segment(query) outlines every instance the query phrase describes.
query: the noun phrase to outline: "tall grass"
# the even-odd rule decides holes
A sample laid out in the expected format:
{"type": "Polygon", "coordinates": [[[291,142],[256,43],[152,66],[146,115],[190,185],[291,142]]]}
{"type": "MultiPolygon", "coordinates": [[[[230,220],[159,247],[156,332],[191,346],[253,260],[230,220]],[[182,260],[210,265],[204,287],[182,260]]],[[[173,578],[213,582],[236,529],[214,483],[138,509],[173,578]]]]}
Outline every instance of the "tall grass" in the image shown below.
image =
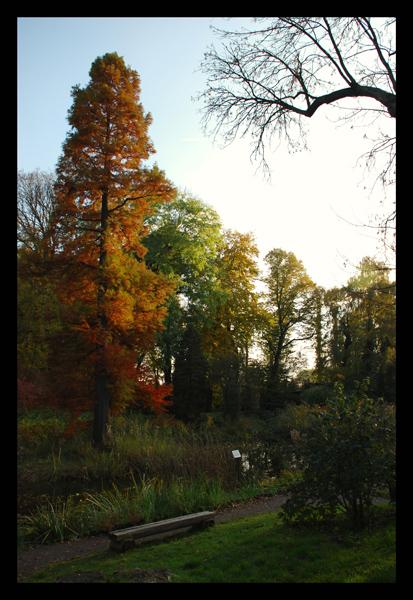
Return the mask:
{"type": "Polygon", "coordinates": [[[21,537],[38,542],[60,541],[142,522],[147,522],[218,507],[235,497],[248,487],[245,482],[238,481],[230,443],[207,430],[197,431],[173,419],[156,419],[134,414],[114,419],[112,426],[113,436],[110,451],[102,453],[91,446],[88,432],[84,431],[57,447],[54,442],[46,453],[44,444],[25,449],[20,458],[19,473],[19,491],[22,496],[19,524],[21,537]]]}
{"type": "Polygon", "coordinates": [[[20,544],[26,541],[30,540],[41,543],[56,541],[63,541],[78,536],[79,528],[79,521],[77,512],[72,497],[65,500],[61,500],[54,503],[48,501],[47,505],[39,506],[33,514],[24,516],[18,519],[18,536],[20,544]]]}
{"type": "Polygon", "coordinates": [[[252,489],[251,483],[236,490],[228,490],[222,482],[199,477],[193,480],[175,480],[169,483],[157,478],[148,479],[144,478],[138,483],[132,474],[130,487],[123,489],[113,484],[111,489],[100,492],[79,494],[39,507],[29,515],[22,516],[19,520],[19,535],[21,540],[41,543],[67,540],[102,532],[107,532],[113,529],[154,521],[199,511],[216,509],[235,499],[251,496],[258,492],[258,488],[252,489]]]}
{"type": "Polygon", "coordinates": [[[96,489],[96,484],[101,483],[103,487],[114,482],[121,485],[123,481],[128,480],[131,470],[137,479],[155,477],[168,482],[181,478],[194,479],[201,475],[211,479],[230,480],[233,476],[233,467],[229,444],[215,438],[207,432],[196,432],[180,423],[171,421],[165,426],[157,419],[143,418],[139,415],[132,415],[128,418],[120,417],[114,420],[112,445],[109,452],[100,452],[91,446],[88,432],[83,432],[73,439],[65,442],[57,449],[53,446],[45,453],[44,446],[27,448],[19,465],[19,481],[21,489],[28,492],[35,486],[41,488],[38,493],[49,493],[52,485],[56,489],[60,484],[64,495],[65,486],[71,482],[79,482],[79,490],[96,489]]]}

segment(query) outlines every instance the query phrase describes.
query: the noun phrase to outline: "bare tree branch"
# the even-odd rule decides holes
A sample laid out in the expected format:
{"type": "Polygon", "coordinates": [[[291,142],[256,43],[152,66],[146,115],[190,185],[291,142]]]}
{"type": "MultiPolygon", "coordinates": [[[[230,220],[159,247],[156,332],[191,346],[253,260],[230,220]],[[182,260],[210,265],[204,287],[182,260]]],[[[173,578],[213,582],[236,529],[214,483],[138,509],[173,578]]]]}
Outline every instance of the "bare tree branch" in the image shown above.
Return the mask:
{"type": "Polygon", "coordinates": [[[278,17],[256,19],[265,22],[265,28],[239,32],[218,32],[228,41],[219,52],[213,46],[206,54],[200,69],[208,76],[206,90],[197,97],[204,101],[202,122],[206,131],[213,125],[212,134],[222,134],[225,142],[232,142],[237,135],[250,133],[254,141],[254,155],[261,155],[264,163],[264,141],[266,136],[284,135],[293,147],[302,141],[301,118],[311,118],[320,107],[348,98],[372,98],[382,105],[391,117],[396,117],[396,83],[390,21],[380,22],[374,27],[371,19],[364,17],[278,17]],[[390,38],[384,44],[377,31],[381,26],[382,36],[390,38]],[[292,138],[294,125],[298,127],[296,139],[292,138]]]}
{"type": "MultiPolygon", "coordinates": [[[[388,62],[385,60],[379,44],[377,38],[376,34],[374,30],[371,25],[370,21],[367,17],[363,17],[357,18],[356,19],[364,30],[373,44],[376,49],[381,62],[385,67],[388,74],[395,93],[396,91],[396,80],[393,71],[390,66],[388,62]]],[[[394,52],[389,52],[389,57],[395,54],[395,50],[394,52]]]]}
{"type": "Polygon", "coordinates": [[[54,176],[50,173],[38,171],[27,173],[19,170],[18,176],[17,199],[17,238],[20,245],[32,251],[42,249],[43,253],[54,246],[56,242],[56,207],[53,187],[54,183],[54,176]]]}

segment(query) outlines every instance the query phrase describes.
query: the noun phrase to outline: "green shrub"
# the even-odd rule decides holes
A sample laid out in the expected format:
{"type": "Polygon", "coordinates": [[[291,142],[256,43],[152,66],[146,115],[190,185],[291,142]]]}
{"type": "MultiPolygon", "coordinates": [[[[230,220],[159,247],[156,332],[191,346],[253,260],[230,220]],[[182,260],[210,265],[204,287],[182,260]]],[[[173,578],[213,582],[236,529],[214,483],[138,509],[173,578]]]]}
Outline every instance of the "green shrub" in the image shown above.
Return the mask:
{"type": "Polygon", "coordinates": [[[244,463],[243,474],[243,479],[247,481],[258,482],[267,476],[273,476],[277,475],[288,466],[285,449],[283,444],[276,441],[270,441],[262,439],[256,439],[253,443],[243,444],[240,448],[242,456],[246,458],[247,468],[244,463]]]}
{"type": "Polygon", "coordinates": [[[267,473],[277,476],[282,470],[295,470],[300,467],[297,462],[296,451],[295,436],[299,437],[307,431],[312,425],[315,419],[315,412],[321,408],[305,405],[287,404],[284,408],[279,411],[275,417],[267,421],[266,425],[258,435],[261,443],[265,448],[265,456],[268,462],[267,473]]]}
{"type": "Polygon", "coordinates": [[[301,433],[306,432],[314,424],[317,412],[317,411],[321,410],[319,406],[312,406],[305,404],[289,404],[278,413],[275,424],[277,431],[289,439],[291,430],[295,430],[301,433]]]}
{"type": "Polygon", "coordinates": [[[379,400],[373,400],[362,395],[344,396],[342,385],[336,385],[336,398],[327,402],[325,408],[314,412],[314,423],[297,445],[297,452],[302,460],[303,478],[289,489],[291,496],[283,508],[284,518],[288,521],[325,518],[333,516],[337,510],[344,510],[350,518],[354,528],[362,528],[368,523],[374,495],[379,493],[390,482],[395,480],[395,421],[394,408],[390,407],[379,400]]]}
{"type": "Polygon", "coordinates": [[[301,399],[303,403],[311,405],[321,405],[325,404],[327,400],[332,398],[334,396],[334,392],[331,386],[319,384],[315,385],[312,385],[301,392],[301,399]]]}

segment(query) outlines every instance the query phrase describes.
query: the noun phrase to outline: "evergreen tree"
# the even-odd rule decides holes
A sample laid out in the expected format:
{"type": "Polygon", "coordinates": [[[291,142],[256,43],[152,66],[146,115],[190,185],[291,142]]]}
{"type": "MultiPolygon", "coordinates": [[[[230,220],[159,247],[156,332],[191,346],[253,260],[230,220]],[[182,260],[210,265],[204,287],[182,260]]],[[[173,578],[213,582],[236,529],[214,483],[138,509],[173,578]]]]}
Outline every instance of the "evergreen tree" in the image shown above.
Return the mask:
{"type": "Polygon", "coordinates": [[[211,392],[208,377],[208,363],[204,355],[201,344],[201,336],[198,329],[191,321],[187,326],[182,339],[181,345],[176,357],[175,366],[173,377],[173,410],[175,415],[179,418],[185,420],[195,420],[203,412],[209,411],[211,407],[211,392]]]}

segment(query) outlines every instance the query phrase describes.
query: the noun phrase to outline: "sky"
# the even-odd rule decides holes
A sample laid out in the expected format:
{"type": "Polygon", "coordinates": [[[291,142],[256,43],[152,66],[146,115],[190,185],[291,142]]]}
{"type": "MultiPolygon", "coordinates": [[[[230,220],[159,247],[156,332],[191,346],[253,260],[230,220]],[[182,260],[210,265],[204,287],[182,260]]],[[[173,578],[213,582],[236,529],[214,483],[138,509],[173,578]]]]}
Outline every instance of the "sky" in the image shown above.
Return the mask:
{"type": "Polygon", "coordinates": [[[383,254],[375,229],[363,225],[373,225],[377,213],[391,213],[394,189],[384,190],[379,184],[372,188],[375,172],[366,172],[358,158],[370,148],[370,141],[363,136],[375,137],[376,126],[392,134],[395,120],[383,117],[370,127],[350,127],[337,120],[343,111],[324,106],[307,122],[309,151],[291,154],[283,144],[272,151],[268,159],[271,176],[270,181],[250,158],[251,148],[247,139],[239,140],[224,148],[220,139],[214,140],[203,132],[201,125],[201,103],[194,98],[205,89],[206,77],[199,69],[203,56],[212,43],[219,49],[221,41],[211,28],[234,29],[252,22],[246,18],[180,17],[19,17],[18,25],[18,168],[25,171],[39,170],[54,171],[68,130],[67,112],[71,105],[70,89],[76,84],[87,85],[92,61],[108,52],[117,52],[141,77],[141,101],[145,111],[152,113],[153,121],[149,131],[156,150],[155,161],[177,187],[190,193],[212,206],[220,216],[224,227],[253,234],[260,252],[259,265],[265,267],[264,257],[272,248],[281,248],[295,254],[303,263],[309,275],[317,284],[327,288],[344,285],[355,272],[356,266],[364,256],[373,256],[390,262],[393,256],[383,254]]]}

